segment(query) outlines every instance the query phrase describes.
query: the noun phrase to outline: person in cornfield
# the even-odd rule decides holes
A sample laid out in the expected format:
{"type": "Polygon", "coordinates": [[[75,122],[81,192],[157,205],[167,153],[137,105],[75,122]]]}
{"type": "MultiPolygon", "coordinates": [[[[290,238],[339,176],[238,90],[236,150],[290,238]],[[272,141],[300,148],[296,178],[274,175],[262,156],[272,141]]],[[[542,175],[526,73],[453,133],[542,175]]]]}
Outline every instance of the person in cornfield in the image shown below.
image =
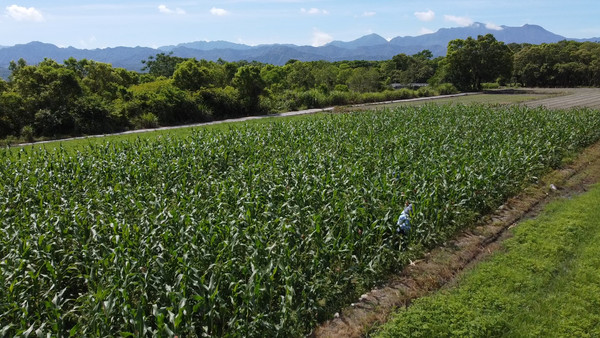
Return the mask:
{"type": "Polygon", "coordinates": [[[411,205],[408,201],[405,203],[405,207],[404,209],[400,215],[397,222],[397,230],[396,228],[397,233],[404,235],[407,235],[411,229],[410,224],[410,218],[412,211],[412,203],[411,205]]]}

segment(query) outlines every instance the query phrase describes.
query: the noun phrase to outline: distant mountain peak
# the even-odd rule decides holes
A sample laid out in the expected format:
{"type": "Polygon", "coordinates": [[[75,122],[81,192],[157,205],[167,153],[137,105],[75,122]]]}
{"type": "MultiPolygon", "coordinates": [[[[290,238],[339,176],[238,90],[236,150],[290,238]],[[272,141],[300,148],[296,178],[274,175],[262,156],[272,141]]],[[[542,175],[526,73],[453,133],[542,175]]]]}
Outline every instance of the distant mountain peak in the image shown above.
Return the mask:
{"type": "Polygon", "coordinates": [[[218,49],[225,49],[244,50],[249,49],[252,47],[242,44],[234,43],[226,41],[220,40],[215,41],[198,41],[186,43],[181,43],[177,45],[165,46],[157,48],[163,51],[171,51],[177,48],[186,48],[205,51],[209,50],[218,49]]]}
{"type": "Polygon", "coordinates": [[[388,40],[379,35],[375,33],[370,34],[366,35],[352,41],[347,42],[339,41],[332,41],[325,46],[332,46],[349,49],[387,44],[388,40]]]}
{"type": "MultiPolygon", "coordinates": [[[[273,44],[252,46],[224,41],[200,41],[162,47],[158,49],[143,47],[119,47],[95,49],[60,48],[52,44],[35,41],[24,44],[0,47],[0,77],[7,77],[9,63],[23,57],[29,65],[39,63],[45,58],[51,58],[59,63],[71,57],[109,63],[116,67],[139,71],[143,66],[141,61],[162,52],[171,52],[177,57],[213,60],[238,61],[243,60],[282,65],[291,59],[306,61],[387,60],[400,53],[412,55],[428,48],[436,57],[446,55],[448,42],[455,39],[464,39],[492,33],[498,41],[509,43],[526,43],[537,44],[558,42],[567,38],[548,31],[539,25],[527,24],[520,27],[498,26],[477,22],[465,27],[441,28],[437,32],[416,36],[397,37],[389,41],[374,32],[349,42],[334,41],[322,47],[300,46],[289,44],[273,44]]],[[[590,39],[569,39],[577,41],[599,41],[600,37],[590,39]]]]}

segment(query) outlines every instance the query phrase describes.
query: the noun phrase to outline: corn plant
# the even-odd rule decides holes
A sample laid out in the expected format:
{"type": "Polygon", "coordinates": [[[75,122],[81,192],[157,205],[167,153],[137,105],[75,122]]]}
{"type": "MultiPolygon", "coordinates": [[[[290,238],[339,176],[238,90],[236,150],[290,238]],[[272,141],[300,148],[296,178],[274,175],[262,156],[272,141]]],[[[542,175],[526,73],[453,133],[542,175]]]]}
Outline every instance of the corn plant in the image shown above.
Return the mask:
{"type": "Polygon", "coordinates": [[[459,106],[429,107],[350,113],[232,127],[225,131],[197,130],[189,136],[91,144],[84,150],[7,149],[0,151],[0,335],[123,336],[296,336],[303,335],[391,272],[396,271],[418,250],[436,245],[503,202],[545,171],[560,164],[563,157],[600,138],[600,112],[592,110],[553,111],[515,107],[459,106]],[[404,238],[395,232],[395,221],[407,199],[414,204],[411,233],[404,238]]]}

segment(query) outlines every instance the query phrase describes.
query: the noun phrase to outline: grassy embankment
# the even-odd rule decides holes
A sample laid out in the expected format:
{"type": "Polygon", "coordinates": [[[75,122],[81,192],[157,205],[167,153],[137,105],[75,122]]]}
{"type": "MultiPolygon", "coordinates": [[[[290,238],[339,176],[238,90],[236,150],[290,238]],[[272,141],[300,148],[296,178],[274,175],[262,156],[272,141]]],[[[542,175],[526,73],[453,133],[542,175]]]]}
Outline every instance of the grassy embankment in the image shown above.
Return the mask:
{"type": "Polygon", "coordinates": [[[463,336],[485,337],[492,336],[507,336],[516,337],[535,336],[539,337],[600,336],[600,248],[600,186],[596,185],[594,189],[585,194],[569,200],[560,200],[550,204],[538,218],[526,221],[512,229],[514,237],[505,242],[503,251],[496,254],[489,260],[480,264],[458,280],[455,286],[418,300],[409,308],[401,310],[379,333],[380,337],[412,336],[416,337],[463,336]]]}

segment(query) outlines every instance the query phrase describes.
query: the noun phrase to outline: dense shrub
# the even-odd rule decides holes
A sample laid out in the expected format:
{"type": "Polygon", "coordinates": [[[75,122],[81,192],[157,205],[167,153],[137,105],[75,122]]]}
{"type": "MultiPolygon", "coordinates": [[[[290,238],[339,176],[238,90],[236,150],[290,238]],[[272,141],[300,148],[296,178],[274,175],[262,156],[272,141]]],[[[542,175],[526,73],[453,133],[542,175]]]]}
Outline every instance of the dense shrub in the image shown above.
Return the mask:
{"type": "Polygon", "coordinates": [[[152,113],[148,112],[149,113],[144,113],[136,117],[133,121],[134,127],[137,129],[142,129],[155,128],[159,126],[159,120],[157,116],[152,113]]]}
{"type": "Polygon", "coordinates": [[[418,89],[416,94],[417,94],[418,97],[428,97],[436,95],[437,93],[434,89],[428,86],[424,87],[422,87],[418,89]]]}
{"type": "Polygon", "coordinates": [[[117,131],[123,129],[127,122],[121,120],[112,114],[113,108],[104,100],[97,96],[84,96],[77,100],[71,110],[75,125],[74,130],[74,134],[87,134],[85,135],[104,133],[117,131]]]}
{"type": "Polygon", "coordinates": [[[450,83],[444,83],[435,87],[437,91],[440,95],[449,95],[458,93],[458,91],[455,86],[450,83]]]}
{"type": "Polygon", "coordinates": [[[63,107],[56,110],[43,109],[38,111],[35,115],[35,117],[33,125],[36,135],[51,137],[62,136],[72,134],[75,126],[75,122],[73,117],[65,107],[63,107]]]}
{"type": "Polygon", "coordinates": [[[202,89],[199,93],[205,103],[213,109],[213,115],[215,119],[219,119],[228,118],[240,115],[242,108],[238,98],[239,95],[236,89],[232,87],[227,87],[223,88],[202,89]]]}
{"type": "Polygon", "coordinates": [[[491,82],[489,83],[482,83],[482,89],[487,90],[492,89],[496,89],[500,88],[500,84],[495,82],[491,82]]]}

